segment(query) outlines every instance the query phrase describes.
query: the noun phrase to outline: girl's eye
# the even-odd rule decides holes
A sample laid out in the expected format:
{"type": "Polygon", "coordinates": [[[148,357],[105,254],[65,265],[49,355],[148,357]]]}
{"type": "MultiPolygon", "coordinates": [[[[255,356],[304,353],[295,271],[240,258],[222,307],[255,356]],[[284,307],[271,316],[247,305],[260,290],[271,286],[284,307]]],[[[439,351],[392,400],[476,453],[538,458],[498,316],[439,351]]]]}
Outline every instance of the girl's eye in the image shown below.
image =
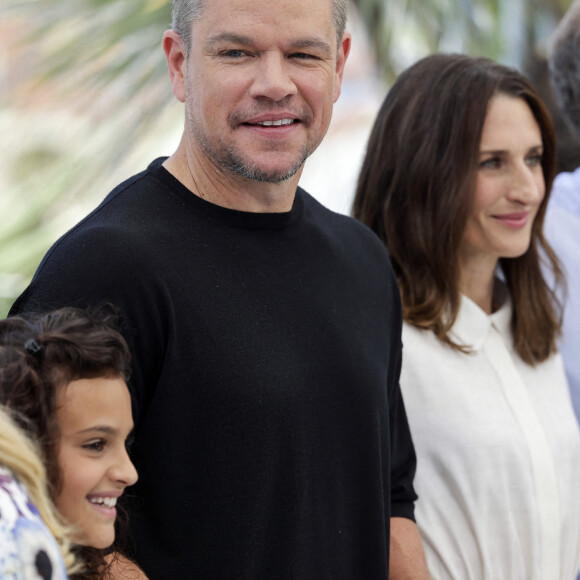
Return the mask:
{"type": "Polygon", "coordinates": [[[83,449],[84,448],[90,451],[100,452],[103,451],[106,443],[104,440],[97,440],[99,441],[94,441],[83,445],[83,449]]]}

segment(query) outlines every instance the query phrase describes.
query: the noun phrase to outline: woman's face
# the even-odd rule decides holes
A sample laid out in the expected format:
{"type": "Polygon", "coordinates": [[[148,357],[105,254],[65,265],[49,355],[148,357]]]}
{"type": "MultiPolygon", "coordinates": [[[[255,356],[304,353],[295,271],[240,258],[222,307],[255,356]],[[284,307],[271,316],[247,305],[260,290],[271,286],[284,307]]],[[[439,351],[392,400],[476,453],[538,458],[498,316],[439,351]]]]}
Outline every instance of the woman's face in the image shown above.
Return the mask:
{"type": "Polygon", "coordinates": [[[129,390],[121,377],[102,377],[98,378],[74,380],[57,392],[57,416],[61,434],[59,444],[58,461],[62,474],[62,487],[56,501],[57,508],[69,523],[74,525],[79,532],[75,540],[80,544],[102,549],[111,545],[115,537],[114,524],[117,513],[115,505],[125,488],[137,482],[137,473],[128,456],[125,443],[133,427],[129,390]]]}
{"type": "Polygon", "coordinates": [[[500,257],[514,258],[523,255],[529,247],[533,222],[545,194],[545,185],[541,162],[543,151],[541,132],[530,108],[524,100],[499,93],[490,102],[481,137],[479,164],[472,212],[465,229],[461,247],[461,262],[464,267],[477,267],[482,263],[494,268],[500,257]]]}

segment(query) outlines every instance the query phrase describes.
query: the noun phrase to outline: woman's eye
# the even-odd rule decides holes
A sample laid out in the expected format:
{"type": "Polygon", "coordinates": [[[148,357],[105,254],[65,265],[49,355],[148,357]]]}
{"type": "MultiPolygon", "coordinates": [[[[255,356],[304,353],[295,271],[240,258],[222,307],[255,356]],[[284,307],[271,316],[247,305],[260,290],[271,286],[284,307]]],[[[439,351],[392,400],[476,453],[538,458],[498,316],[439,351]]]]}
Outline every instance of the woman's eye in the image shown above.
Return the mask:
{"type": "Polygon", "coordinates": [[[85,449],[98,452],[103,451],[106,443],[104,440],[99,440],[97,441],[91,442],[84,445],[83,446],[85,449]]]}
{"type": "Polygon", "coordinates": [[[480,163],[480,167],[485,168],[497,169],[500,165],[500,159],[495,157],[483,161],[480,163]]]}
{"type": "Polygon", "coordinates": [[[528,157],[526,161],[528,165],[532,166],[536,166],[540,164],[542,160],[542,155],[538,154],[536,154],[528,157]]]}

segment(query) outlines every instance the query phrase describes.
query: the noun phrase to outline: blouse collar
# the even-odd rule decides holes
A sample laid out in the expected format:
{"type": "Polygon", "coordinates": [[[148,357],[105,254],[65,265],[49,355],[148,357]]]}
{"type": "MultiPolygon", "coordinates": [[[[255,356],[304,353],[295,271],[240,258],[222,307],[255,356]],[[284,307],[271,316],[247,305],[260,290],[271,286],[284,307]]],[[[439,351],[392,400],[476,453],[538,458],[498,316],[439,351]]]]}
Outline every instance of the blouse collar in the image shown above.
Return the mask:
{"type": "Polygon", "coordinates": [[[462,295],[459,311],[451,332],[452,337],[460,344],[465,345],[477,352],[481,349],[492,327],[496,329],[502,336],[511,341],[511,328],[512,306],[508,291],[503,282],[496,279],[494,296],[501,305],[495,312],[490,315],[485,312],[467,296],[462,295]]]}

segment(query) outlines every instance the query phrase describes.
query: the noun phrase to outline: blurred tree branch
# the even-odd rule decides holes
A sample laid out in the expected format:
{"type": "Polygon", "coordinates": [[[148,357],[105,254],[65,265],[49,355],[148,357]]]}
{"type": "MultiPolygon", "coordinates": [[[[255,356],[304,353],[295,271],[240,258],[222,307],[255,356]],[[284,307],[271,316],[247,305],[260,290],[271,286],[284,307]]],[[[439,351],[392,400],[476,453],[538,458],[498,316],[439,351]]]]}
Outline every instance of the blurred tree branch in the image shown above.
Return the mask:
{"type": "MultiPolygon", "coordinates": [[[[176,116],[164,116],[173,105],[161,43],[161,32],[171,25],[170,0],[15,0],[5,8],[0,29],[5,53],[0,88],[5,88],[0,103],[0,131],[10,140],[0,182],[4,194],[0,200],[0,316],[31,276],[40,259],[76,205],[103,194],[103,182],[135,148],[154,135],[161,125],[179,122],[176,116]]],[[[452,0],[354,0],[354,4],[366,29],[380,70],[386,82],[391,83],[410,58],[442,49],[500,58],[506,44],[503,5],[511,0],[452,0]],[[416,49],[406,56],[405,42],[416,49]]],[[[538,39],[538,19],[559,20],[571,0],[531,0],[521,3],[525,10],[525,51],[532,51],[538,39]]]]}

